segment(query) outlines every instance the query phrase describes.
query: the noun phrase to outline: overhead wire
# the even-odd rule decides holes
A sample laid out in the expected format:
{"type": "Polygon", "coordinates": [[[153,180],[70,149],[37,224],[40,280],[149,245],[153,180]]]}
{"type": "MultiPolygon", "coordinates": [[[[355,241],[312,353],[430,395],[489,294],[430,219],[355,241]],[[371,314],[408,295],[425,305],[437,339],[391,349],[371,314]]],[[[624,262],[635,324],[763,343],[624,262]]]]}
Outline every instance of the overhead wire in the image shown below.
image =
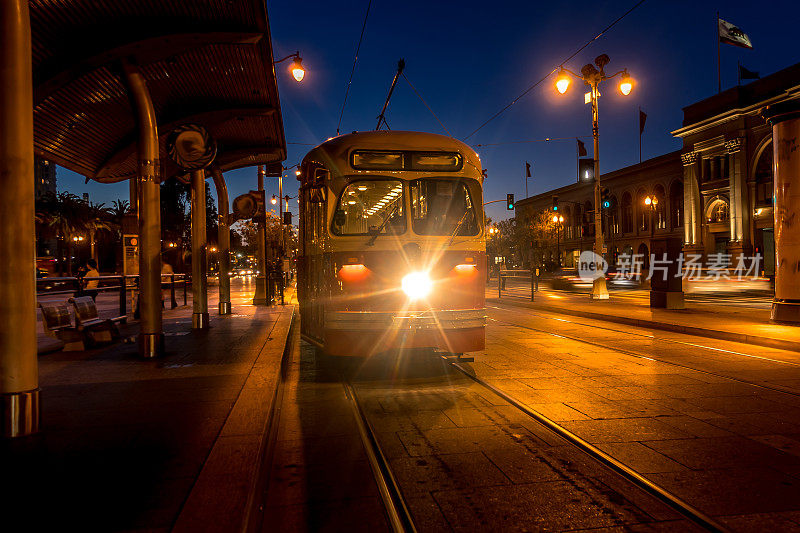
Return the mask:
{"type": "Polygon", "coordinates": [[[406,76],[403,72],[402,76],[422,102],[433,116],[439,123],[448,136],[453,137],[450,132],[443,123],[434,112],[414,86],[406,76]]]}
{"type": "Polygon", "coordinates": [[[574,136],[570,137],[548,138],[504,142],[498,143],[491,143],[475,144],[471,146],[478,147],[496,146],[513,144],[534,143],[544,142],[561,141],[571,141],[582,138],[587,139],[591,138],[591,136],[574,136]]]}
{"type": "Polygon", "coordinates": [[[563,65],[572,59],[591,44],[598,39],[629,14],[641,5],[646,0],[640,0],[623,14],[616,19],[593,38],[588,41],[582,46],[555,67],[547,74],[528,88],[508,104],[484,122],[476,129],[471,133],[462,139],[464,142],[504,112],[558,70],[559,66],[563,65]]]}
{"type": "Polygon", "coordinates": [[[371,0],[369,0],[362,27],[352,67],[343,102],[337,127],[336,134],[338,136],[340,132],[340,128],[348,96],[357,62],[358,56],[362,42],[371,6],[371,0]]]}

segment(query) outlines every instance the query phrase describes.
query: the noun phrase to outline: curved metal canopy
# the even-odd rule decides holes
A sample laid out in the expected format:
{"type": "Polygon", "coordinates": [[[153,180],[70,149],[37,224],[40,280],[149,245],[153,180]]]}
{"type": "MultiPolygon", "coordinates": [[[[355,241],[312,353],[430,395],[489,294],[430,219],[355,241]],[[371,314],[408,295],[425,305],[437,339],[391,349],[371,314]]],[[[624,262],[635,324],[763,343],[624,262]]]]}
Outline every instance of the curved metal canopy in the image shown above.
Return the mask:
{"type": "Polygon", "coordinates": [[[136,141],[137,130],[121,68],[123,61],[137,65],[144,75],[158,119],[162,179],[181,173],[165,154],[163,140],[175,126],[189,122],[203,125],[216,140],[219,150],[215,163],[222,171],[264,163],[270,175],[279,173],[286,151],[265,0],[30,0],[30,10],[33,46],[35,153],[96,181],[113,182],[130,178],[137,173],[136,141]]]}

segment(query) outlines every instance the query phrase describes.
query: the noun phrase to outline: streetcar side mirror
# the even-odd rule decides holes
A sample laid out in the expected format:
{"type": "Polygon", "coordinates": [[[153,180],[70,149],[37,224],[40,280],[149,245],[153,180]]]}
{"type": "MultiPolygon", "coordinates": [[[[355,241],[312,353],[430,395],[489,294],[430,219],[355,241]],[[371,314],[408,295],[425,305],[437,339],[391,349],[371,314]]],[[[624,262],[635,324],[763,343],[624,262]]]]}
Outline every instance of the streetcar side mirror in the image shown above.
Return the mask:
{"type": "Polygon", "coordinates": [[[344,225],[346,221],[346,215],[344,211],[342,210],[337,210],[334,215],[333,219],[334,223],[337,227],[340,227],[344,225]]]}

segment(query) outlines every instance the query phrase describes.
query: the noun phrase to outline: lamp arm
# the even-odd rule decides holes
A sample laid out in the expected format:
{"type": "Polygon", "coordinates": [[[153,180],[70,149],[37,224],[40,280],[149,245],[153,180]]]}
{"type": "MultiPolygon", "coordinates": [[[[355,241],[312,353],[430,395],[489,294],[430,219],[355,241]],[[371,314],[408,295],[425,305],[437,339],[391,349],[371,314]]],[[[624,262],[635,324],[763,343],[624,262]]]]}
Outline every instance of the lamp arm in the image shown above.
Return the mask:
{"type": "Polygon", "coordinates": [[[604,76],[602,79],[604,80],[608,80],[613,78],[621,74],[627,73],[627,69],[623,69],[617,72],[612,75],[608,76],[604,76]]]}
{"type": "Polygon", "coordinates": [[[278,64],[291,58],[298,58],[299,56],[299,51],[296,52],[276,61],[273,61],[273,64],[278,64]]]}
{"type": "Polygon", "coordinates": [[[560,66],[559,68],[564,71],[568,73],[574,77],[585,81],[582,75],[577,74],[574,72],[566,68],[567,67],[560,66]]]}

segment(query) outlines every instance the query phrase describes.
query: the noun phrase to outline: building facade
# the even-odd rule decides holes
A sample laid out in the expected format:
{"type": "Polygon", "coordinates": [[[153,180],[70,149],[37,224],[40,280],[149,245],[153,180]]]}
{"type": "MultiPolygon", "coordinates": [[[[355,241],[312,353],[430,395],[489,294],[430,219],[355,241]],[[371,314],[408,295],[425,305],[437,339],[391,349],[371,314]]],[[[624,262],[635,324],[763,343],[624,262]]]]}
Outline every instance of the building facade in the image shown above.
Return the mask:
{"type": "Polygon", "coordinates": [[[34,160],[35,199],[39,199],[46,194],[55,194],[57,190],[56,173],[56,165],[52,162],[43,159],[37,156],[34,160]]]}
{"type": "MultiPolygon", "coordinates": [[[[681,239],[685,253],[701,254],[705,262],[709,254],[730,254],[732,264],[736,264],[739,256],[749,257],[757,253],[764,258],[760,270],[767,275],[774,275],[774,195],[772,131],[760,114],[768,106],[800,97],[800,63],[749,84],[735,87],[684,108],[682,127],[671,133],[682,140],[682,149],[601,176],[601,184],[609,190],[610,205],[602,207],[605,242],[608,248],[608,258],[613,265],[620,253],[650,255],[651,236],[681,239]],[[644,204],[647,197],[659,200],[654,210],[644,204]]],[[[593,214],[593,181],[570,185],[519,201],[516,214],[517,224],[534,225],[542,220],[542,212],[553,212],[553,196],[558,195],[558,212],[565,222],[551,224],[549,239],[529,242],[531,259],[540,263],[572,267],[581,250],[591,250],[594,241],[593,214]]]]}
{"type": "Polygon", "coordinates": [[[729,253],[734,257],[759,253],[764,259],[763,271],[768,275],[774,274],[774,193],[772,129],[760,115],[766,107],[800,97],[800,63],[746,85],[735,87],[684,108],[683,127],[671,133],[684,141],[681,152],[684,187],[684,250],[707,255],[711,253],[729,253]]]}
{"type": "MultiPolygon", "coordinates": [[[[610,262],[615,265],[620,254],[642,254],[645,265],[650,258],[651,238],[682,237],[684,220],[683,212],[684,198],[681,153],[676,151],[601,176],[601,184],[608,190],[604,196],[608,205],[601,206],[604,237],[610,262]],[[644,202],[648,198],[657,200],[654,209],[644,202]]],[[[552,267],[574,268],[581,251],[592,249],[595,237],[593,180],[582,180],[573,184],[519,201],[516,205],[516,222],[534,230],[533,234],[546,237],[530,240],[532,263],[552,267]],[[551,215],[563,216],[563,222],[552,222],[551,215]],[[552,210],[555,203],[558,207],[557,211],[552,210]]]]}

